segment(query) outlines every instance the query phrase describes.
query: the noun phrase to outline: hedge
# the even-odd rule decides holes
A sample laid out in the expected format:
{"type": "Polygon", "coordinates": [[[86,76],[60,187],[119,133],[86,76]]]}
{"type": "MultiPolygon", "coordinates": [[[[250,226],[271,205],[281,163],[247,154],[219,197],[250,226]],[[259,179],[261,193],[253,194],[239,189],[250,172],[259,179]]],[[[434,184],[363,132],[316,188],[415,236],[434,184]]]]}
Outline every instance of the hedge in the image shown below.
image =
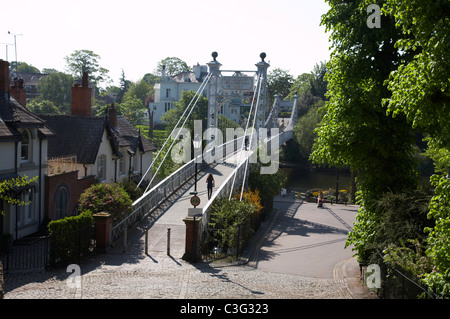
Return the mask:
{"type": "Polygon", "coordinates": [[[63,219],[52,221],[49,223],[48,227],[50,235],[50,262],[52,265],[63,264],[78,263],[81,256],[85,255],[93,249],[94,225],[94,220],[91,211],[86,211],[77,216],[67,217],[63,219]]]}

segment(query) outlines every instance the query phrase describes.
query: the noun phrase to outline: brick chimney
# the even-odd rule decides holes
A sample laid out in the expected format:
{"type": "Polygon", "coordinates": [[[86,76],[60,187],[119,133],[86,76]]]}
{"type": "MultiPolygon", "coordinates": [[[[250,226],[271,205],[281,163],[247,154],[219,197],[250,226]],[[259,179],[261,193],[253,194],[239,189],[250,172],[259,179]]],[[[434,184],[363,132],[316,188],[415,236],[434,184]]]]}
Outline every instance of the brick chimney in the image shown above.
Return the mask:
{"type": "Polygon", "coordinates": [[[108,113],[109,123],[112,128],[112,129],[117,130],[117,111],[115,107],[114,103],[112,103],[109,109],[108,113]]]}
{"type": "Polygon", "coordinates": [[[6,95],[8,94],[9,84],[9,62],[0,59],[0,92],[6,95]]]}
{"type": "Polygon", "coordinates": [[[92,92],[92,88],[89,87],[88,82],[88,73],[83,71],[82,85],[76,84],[72,87],[72,96],[71,113],[72,115],[87,116],[91,116],[92,92]]]}
{"type": "Polygon", "coordinates": [[[26,90],[24,87],[24,83],[23,79],[20,79],[14,78],[14,84],[11,86],[10,91],[10,95],[14,97],[18,102],[24,106],[26,106],[26,90]]]}

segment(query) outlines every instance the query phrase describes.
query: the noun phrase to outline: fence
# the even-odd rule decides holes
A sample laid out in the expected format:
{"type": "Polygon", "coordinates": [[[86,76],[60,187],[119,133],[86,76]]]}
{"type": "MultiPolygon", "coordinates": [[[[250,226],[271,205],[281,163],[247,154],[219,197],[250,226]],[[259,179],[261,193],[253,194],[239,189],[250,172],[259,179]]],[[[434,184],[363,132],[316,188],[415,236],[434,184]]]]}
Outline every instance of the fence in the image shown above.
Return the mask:
{"type": "Polygon", "coordinates": [[[66,235],[64,242],[56,242],[52,236],[26,237],[9,243],[0,254],[0,261],[2,261],[5,274],[12,271],[35,271],[44,270],[53,265],[66,265],[70,263],[80,263],[82,258],[87,256],[95,252],[95,227],[91,224],[90,226],[81,228],[66,235]]]}
{"type": "Polygon", "coordinates": [[[49,264],[49,255],[50,241],[49,236],[42,236],[36,237],[25,238],[11,242],[4,249],[3,253],[0,253],[0,259],[3,264],[3,268],[6,273],[10,271],[21,270],[44,270],[49,264]]]}
{"type": "Polygon", "coordinates": [[[201,259],[205,261],[212,261],[225,258],[229,258],[238,260],[245,245],[245,238],[243,225],[240,225],[234,228],[224,229],[204,228],[203,241],[201,241],[200,249],[201,259]],[[225,238],[228,245],[221,246],[225,238]]]}

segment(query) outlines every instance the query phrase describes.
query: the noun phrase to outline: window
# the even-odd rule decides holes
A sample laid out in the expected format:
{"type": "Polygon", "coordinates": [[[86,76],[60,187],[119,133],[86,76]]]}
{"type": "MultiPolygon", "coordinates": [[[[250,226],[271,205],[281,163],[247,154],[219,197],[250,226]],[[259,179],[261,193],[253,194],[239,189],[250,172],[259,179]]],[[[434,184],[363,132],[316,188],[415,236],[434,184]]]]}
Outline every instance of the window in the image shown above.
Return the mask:
{"type": "Polygon", "coordinates": [[[68,197],[68,193],[67,188],[63,186],[58,189],[58,190],[55,197],[55,219],[59,219],[63,218],[67,216],[68,197]]]}
{"type": "Polygon", "coordinates": [[[166,90],[166,98],[169,98],[170,96],[171,89],[169,88],[167,89],[166,90]]]}
{"type": "Polygon", "coordinates": [[[106,179],[106,156],[104,155],[100,155],[97,159],[97,177],[101,183],[103,181],[106,179]]]}
{"type": "Polygon", "coordinates": [[[21,159],[22,161],[26,161],[30,160],[31,141],[31,137],[29,132],[28,130],[24,130],[22,133],[23,136],[21,144],[21,159]]]}
{"type": "Polygon", "coordinates": [[[119,176],[121,176],[125,174],[125,160],[123,155],[119,160],[119,176]]]}

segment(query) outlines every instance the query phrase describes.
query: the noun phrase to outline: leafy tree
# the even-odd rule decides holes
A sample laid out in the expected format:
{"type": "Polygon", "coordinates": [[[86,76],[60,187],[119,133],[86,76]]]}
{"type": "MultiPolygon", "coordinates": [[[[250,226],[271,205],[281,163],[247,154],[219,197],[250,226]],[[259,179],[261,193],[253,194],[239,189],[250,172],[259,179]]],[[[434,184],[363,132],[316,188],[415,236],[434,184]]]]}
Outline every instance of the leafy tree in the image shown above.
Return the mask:
{"type": "Polygon", "coordinates": [[[278,94],[282,99],[287,96],[288,96],[290,88],[294,81],[294,78],[290,75],[288,70],[284,70],[279,68],[276,68],[268,73],[267,78],[268,96],[273,102],[273,95],[278,94]]]}
{"type": "Polygon", "coordinates": [[[101,67],[99,63],[100,57],[99,55],[90,50],[76,50],[70,55],[65,57],[66,63],[66,67],[76,80],[81,80],[84,72],[88,72],[89,76],[89,79],[94,85],[96,87],[103,83],[107,83],[111,80],[107,74],[109,72],[106,68],[101,67]]]}
{"type": "Polygon", "coordinates": [[[387,115],[382,103],[384,99],[388,99],[392,96],[385,86],[385,82],[401,61],[411,59],[409,52],[401,52],[393,46],[401,37],[401,30],[396,28],[394,20],[389,16],[381,16],[382,29],[371,29],[367,27],[367,8],[371,1],[346,1],[328,0],[330,9],[322,18],[322,22],[331,33],[330,37],[334,49],[325,78],[328,82],[326,112],[317,130],[318,135],[311,158],[314,162],[339,167],[347,165],[358,174],[357,182],[358,188],[357,198],[360,208],[354,230],[350,233],[348,242],[355,246],[360,260],[364,260],[372,253],[367,245],[372,241],[379,219],[373,208],[374,203],[386,192],[401,192],[417,184],[413,151],[414,139],[404,116],[391,117],[387,115]]]}
{"type": "Polygon", "coordinates": [[[323,100],[319,100],[318,102],[313,105],[305,115],[299,118],[297,123],[294,129],[294,138],[298,144],[300,153],[303,158],[308,159],[311,153],[314,142],[317,137],[317,131],[315,131],[323,116],[325,111],[323,107],[325,103],[323,100]]]}
{"type": "Polygon", "coordinates": [[[52,101],[37,99],[33,99],[27,104],[27,108],[32,112],[36,114],[60,114],[60,110],[52,101]]]}
{"type": "Polygon", "coordinates": [[[41,78],[38,85],[38,90],[40,94],[36,102],[44,101],[50,101],[59,109],[59,113],[64,114],[70,114],[71,104],[71,88],[74,82],[74,80],[71,75],[60,72],[56,73],[52,73],[45,77],[41,78]]]}
{"type": "MultiPolygon", "coordinates": [[[[161,118],[164,123],[166,127],[166,131],[170,134],[177,123],[182,116],[184,112],[194,98],[196,92],[191,90],[192,91],[183,91],[179,102],[174,103],[175,107],[162,116],[161,118]]],[[[202,128],[206,130],[207,124],[208,98],[200,96],[194,109],[186,122],[185,127],[191,132],[191,136],[193,136],[194,128],[194,120],[202,120],[202,128]]],[[[184,122],[184,117],[180,122],[179,126],[184,122]]],[[[186,111],[185,117],[188,115],[189,111],[186,111]]]]}
{"type": "Polygon", "coordinates": [[[450,70],[449,52],[450,34],[450,26],[449,19],[450,5],[449,1],[387,0],[382,12],[394,18],[396,26],[402,33],[395,45],[404,57],[400,62],[396,70],[390,74],[387,86],[392,95],[384,100],[388,113],[395,117],[405,116],[412,128],[420,129],[429,135],[427,155],[434,161],[437,174],[431,177],[431,183],[435,190],[429,209],[429,217],[435,220],[436,225],[427,229],[428,233],[428,241],[427,256],[431,258],[434,264],[434,270],[425,276],[425,282],[439,294],[445,297],[450,297],[450,212],[449,208],[450,198],[450,181],[448,177],[450,170],[450,110],[450,83],[448,75],[450,70]]]}
{"type": "Polygon", "coordinates": [[[118,92],[116,101],[117,103],[121,103],[124,95],[128,90],[129,86],[130,88],[131,82],[128,80],[126,80],[124,71],[122,68],[122,72],[120,80],[120,87],[118,92]]]}
{"type": "Polygon", "coordinates": [[[128,122],[134,126],[142,123],[145,108],[141,100],[133,95],[126,95],[123,100],[118,106],[118,113],[128,120],[128,122]]]}
{"type": "Polygon", "coordinates": [[[402,32],[402,36],[395,44],[400,52],[410,52],[412,59],[402,59],[397,69],[390,75],[388,87],[393,96],[385,100],[388,110],[393,116],[404,114],[413,127],[423,128],[433,138],[440,142],[442,146],[450,148],[450,87],[449,75],[450,71],[450,26],[449,19],[450,5],[448,1],[388,0],[382,10],[395,18],[396,25],[402,32]]]}
{"type": "Polygon", "coordinates": [[[170,77],[180,73],[183,72],[187,72],[191,70],[188,65],[184,61],[179,58],[175,57],[168,57],[158,62],[156,71],[154,72],[157,74],[161,74],[163,66],[165,66],[165,72],[166,76],[170,77]]]}
{"type": "Polygon", "coordinates": [[[17,72],[22,73],[40,73],[39,69],[35,67],[30,64],[28,64],[24,62],[20,62],[18,63],[17,72]]]}

